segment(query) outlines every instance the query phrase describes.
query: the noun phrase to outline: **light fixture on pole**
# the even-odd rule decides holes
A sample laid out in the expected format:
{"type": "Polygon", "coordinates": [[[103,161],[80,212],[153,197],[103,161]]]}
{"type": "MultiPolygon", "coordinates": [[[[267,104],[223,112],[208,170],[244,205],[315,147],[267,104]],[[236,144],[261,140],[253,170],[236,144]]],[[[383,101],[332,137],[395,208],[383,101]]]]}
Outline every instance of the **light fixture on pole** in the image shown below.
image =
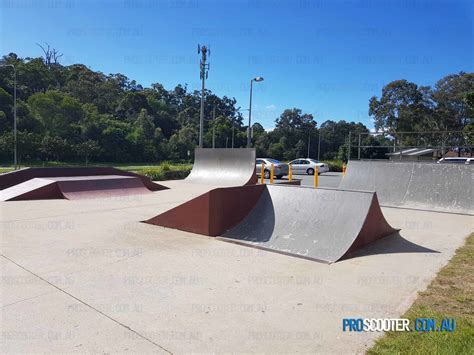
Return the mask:
{"type": "Polygon", "coordinates": [[[262,77],[256,77],[250,80],[250,95],[249,114],[249,122],[248,129],[247,144],[247,148],[250,148],[251,146],[251,122],[252,102],[252,96],[253,82],[260,82],[264,80],[264,78],[262,77]]]}
{"type": "Polygon", "coordinates": [[[14,114],[14,168],[16,171],[17,167],[17,102],[17,84],[16,67],[12,64],[3,64],[5,65],[0,65],[0,67],[9,67],[13,68],[14,78],[14,110],[13,108],[14,114]]]}

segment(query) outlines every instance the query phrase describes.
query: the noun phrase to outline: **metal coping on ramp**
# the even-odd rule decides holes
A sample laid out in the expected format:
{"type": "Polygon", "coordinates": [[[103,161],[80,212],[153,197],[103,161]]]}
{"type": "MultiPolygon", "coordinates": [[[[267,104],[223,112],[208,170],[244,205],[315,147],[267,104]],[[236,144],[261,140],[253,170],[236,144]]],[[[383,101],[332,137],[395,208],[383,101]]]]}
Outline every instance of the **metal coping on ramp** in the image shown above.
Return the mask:
{"type": "Polygon", "coordinates": [[[135,177],[140,179],[145,187],[151,191],[160,191],[168,188],[162,185],[153,182],[149,177],[111,167],[50,167],[46,168],[26,168],[2,174],[0,174],[0,191],[35,178],[70,177],[81,176],[114,175],[135,177]]]}
{"type": "Polygon", "coordinates": [[[347,167],[346,174],[341,181],[339,188],[344,189],[372,191],[377,192],[381,205],[385,206],[453,213],[474,214],[474,169],[473,165],[457,164],[440,164],[427,162],[350,161],[347,167]]]}
{"type": "Polygon", "coordinates": [[[92,199],[136,195],[148,194],[153,192],[144,186],[142,180],[137,177],[131,176],[125,176],[111,175],[101,176],[97,175],[95,176],[57,177],[41,178],[34,178],[6,189],[0,191],[0,201],[40,200],[45,199],[66,199],[70,200],[79,199],[92,199]]]}
{"type": "Polygon", "coordinates": [[[255,167],[256,153],[254,148],[237,148],[233,149],[223,148],[196,148],[194,164],[190,174],[185,180],[186,182],[200,184],[226,186],[236,186],[251,185],[257,182],[255,171],[255,167]]]}
{"type": "Polygon", "coordinates": [[[240,187],[215,189],[144,222],[147,223],[217,237],[221,240],[327,263],[335,262],[348,255],[360,247],[396,232],[386,221],[379,206],[376,194],[372,192],[347,191],[328,189],[299,188],[285,186],[256,185],[240,187]]]}

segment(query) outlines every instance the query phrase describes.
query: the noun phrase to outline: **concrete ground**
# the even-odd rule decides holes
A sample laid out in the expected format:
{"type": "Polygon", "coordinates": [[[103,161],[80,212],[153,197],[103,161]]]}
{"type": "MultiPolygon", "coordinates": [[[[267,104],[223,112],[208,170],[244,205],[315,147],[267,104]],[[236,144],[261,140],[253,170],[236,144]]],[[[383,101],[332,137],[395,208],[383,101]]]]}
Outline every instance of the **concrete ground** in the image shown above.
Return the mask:
{"type": "Polygon", "coordinates": [[[86,200],[69,201],[65,200],[7,202],[0,204],[1,259],[1,348],[3,353],[40,352],[59,353],[111,352],[154,353],[216,352],[319,353],[329,354],[363,352],[379,334],[342,332],[342,317],[397,317],[407,309],[419,291],[423,290],[474,228],[474,217],[470,216],[387,208],[382,208],[387,220],[402,231],[363,249],[352,258],[328,265],[228,243],[211,238],[145,224],[139,221],[149,218],[205,191],[205,186],[184,186],[178,182],[168,182],[172,189],[151,194],[98,201],[86,200]]]}

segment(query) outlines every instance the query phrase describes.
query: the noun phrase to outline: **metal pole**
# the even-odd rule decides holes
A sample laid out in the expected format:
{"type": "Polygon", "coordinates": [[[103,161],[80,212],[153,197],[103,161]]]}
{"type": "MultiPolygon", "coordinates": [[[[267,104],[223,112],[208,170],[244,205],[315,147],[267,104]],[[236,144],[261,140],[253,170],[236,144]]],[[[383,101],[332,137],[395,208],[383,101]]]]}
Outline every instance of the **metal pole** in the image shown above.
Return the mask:
{"type": "Polygon", "coordinates": [[[249,113],[249,120],[248,129],[247,144],[247,148],[250,148],[251,146],[251,121],[252,103],[252,93],[253,79],[251,79],[250,84],[250,94],[249,113]]]}
{"type": "Polygon", "coordinates": [[[308,145],[307,154],[307,158],[311,157],[310,156],[310,130],[308,133],[308,145]]]}
{"type": "Polygon", "coordinates": [[[201,98],[200,117],[200,121],[199,140],[199,147],[202,148],[203,148],[203,135],[204,115],[204,104],[205,84],[205,75],[202,75],[202,81],[201,98]]]}
{"type": "Polygon", "coordinates": [[[213,127],[212,144],[212,148],[215,148],[215,105],[213,108],[213,127]]]}
{"type": "Polygon", "coordinates": [[[317,158],[319,162],[320,159],[320,151],[321,135],[321,128],[318,133],[318,154],[317,158]]]}
{"type": "Polygon", "coordinates": [[[359,132],[358,139],[358,160],[360,160],[361,150],[361,135],[359,132]]]}
{"type": "Polygon", "coordinates": [[[232,145],[231,147],[233,150],[234,146],[234,122],[232,119],[232,145]]]}
{"type": "Polygon", "coordinates": [[[15,66],[13,66],[14,72],[14,168],[16,171],[18,162],[17,157],[17,81],[16,70],[15,66]]]}
{"type": "Polygon", "coordinates": [[[351,132],[349,132],[348,139],[348,147],[347,158],[348,162],[350,160],[351,148],[351,132]]]}

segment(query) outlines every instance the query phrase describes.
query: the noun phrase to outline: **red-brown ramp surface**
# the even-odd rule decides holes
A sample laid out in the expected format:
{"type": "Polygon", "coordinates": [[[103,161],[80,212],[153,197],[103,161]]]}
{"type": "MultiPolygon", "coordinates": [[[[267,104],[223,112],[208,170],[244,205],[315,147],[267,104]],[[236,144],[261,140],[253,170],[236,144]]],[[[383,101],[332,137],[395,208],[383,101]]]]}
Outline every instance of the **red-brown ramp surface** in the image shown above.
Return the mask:
{"type": "Polygon", "coordinates": [[[27,181],[34,178],[66,177],[89,176],[98,176],[110,175],[129,176],[139,178],[143,183],[143,185],[152,191],[157,191],[167,189],[167,187],[154,183],[149,177],[131,172],[125,171],[111,167],[49,167],[47,168],[26,168],[2,174],[0,174],[0,190],[3,190],[13,186],[27,181]]]}
{"type": "Polygon", "coordinates": [[[148,194],[152,193],[149,189],[145,187],[141,179],[131,176],[125,176],[108,175],[104,176],[86,176],[64,177],[34,178],[6,189],[0,191],[0,201],[36,200],[41,199],[59,199],[63,198],[71,200],[78,199],[104,198],[135,195],[148,194]]]}

